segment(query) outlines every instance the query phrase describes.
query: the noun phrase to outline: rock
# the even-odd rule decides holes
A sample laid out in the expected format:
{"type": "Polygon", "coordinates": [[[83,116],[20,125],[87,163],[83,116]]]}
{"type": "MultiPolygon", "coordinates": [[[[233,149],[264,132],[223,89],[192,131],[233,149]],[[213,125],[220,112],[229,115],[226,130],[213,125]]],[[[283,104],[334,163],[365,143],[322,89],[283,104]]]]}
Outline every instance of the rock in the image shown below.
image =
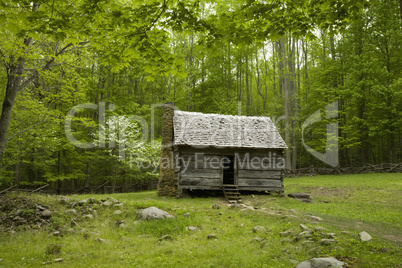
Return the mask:
{"type": "Polygon", "coordinates": [[[190,213],[186,212],[188,213],[183,214],[183,217],[188,218],[190,215],[190,213]]]}
{"type": "Polygon", "coordinates": [[[117,210],[113,212],[113,215],[120,215],[122,213],[121,210],[117,210]]]}
{"type": "Polygon", "coordinates": [[[97,241],[101,243],[109,243],[110,241],[106,239],[99,238],[95,238],[95,241],[97,241]]]}
{"type": "Polygon", "coordinates": [[[36,208],[41,211],[43,211],[47,209],[47,208],[44,207],[40,205],[37,205],[36,208]]]}
{"type": "Polygon", "coordinates": [[[80,206],[86,205],[88,203],[87,199],[82,199],[84,200],[79,200],[78,203],[80,206]]]}
{"type": "Polygon", "coordinates": [[[255,237],[249,242],[261,242],[263,239],[260,237],[255,237]]]}
{"type": "Polygon", "coordinates": [[[323,231],[326,229],[320,226],[315,226],[314,229],[314,231],[319,232],[319,231],[323,231]]]}
{"type": "Polygon", "coordinates": [[[263,226],[256,226],[251,230],[255,233],[259,233],[264,232],[262,233],[267,232],[267,229],[263,226]]]}
{"type": "Polygon", "coordinates": [[[314,241],[304,241],[300,244],[304,247],[305,247],[309,248],[314,246],[315,245],[314,241]]]}
{"type": "Polygon", "coordinates": [[[190,231],[194,231],[193,232],[198,230],[198,228],[193,226],[189,226],[185,228],[190,231]]]}
{"type": "Polygon", "coordinates": [[[165,235],[158,239],[159,243],[161,241],[169,241],[173,240],[171,236],[169,235],[165,235]]]}
{"type": "Polygon", "coordinates": [[[348,231],[341,231],[341,234],[349,235],[354,234],[352,232],[348,231]]]}
{"type": "Polygon", "coordinates": [[[326,236],[331,239],[333,239],[337,238],[337,235],[334,233],[326,233],[326,236]]]}
{"type": "Polygon", "coordinates": [[[329,245],[333,244],[337,242],[335,239],[321,239],[320,242],[322,245],[329,245]]]}
{"type": "Polygon", "coordinates": [[[40,216],[43,218],[47,218],[45,219],[51,218],[52,214],[53,213],[49,210],[47,209],[45,210],[40,212],[40,216]]]}
{"type": "Polygon", "coordinates": [[[288,197],[299,199],[311,199],[311,196],[305,193],[290,193],[292,194],[288,194],[288,197]]]}
{"type": "Polygon", "coordinates": [[[63,260],[63,258],[58,258],[53,260],[55,261],[53,262],[62,262],[63,260]]]}
{"type": "Polygon", "coordinates": [[[77,211],[74,209],[69,209],[65,211],[65,214],[70,215],[77,215],[77,211]]]}
{"type": "Polygon", "coordinates": [[[302,231],[306,231],[311,232],[313,231],[305,225],[303,224],[301,224],[299,225],[302,231]]]}
{"type": "Polygon", "coordinates": [[[92,204],[97,203],[99,202],[93,197],[89,197],[87,200],[88,202],[92,204]]]}
{"type": "Polygon", "coordinates": [[[155,207],[149,207],[149,208],[137,210],[137,214],[140,220],[152,220],[170,218],[174,218],[174,217],[165,211],[159,209],[155,207]]]}
{"type": "Polygon", "coordinates": [[[372,240],[372,239],[371,235],[364,231],[362,232],[360,232],[359,235],[360,240],[364,242],[368,242],[368,241],[372,240]]]}
{"type": "Polygon", "coordinates": [[[231,209],[235,209],[243,207],[239,204],[235,203],[236,204],[231,204],[230,207],[231,209]]]}
{"type": "Polygon", "coordinates": [[[61,232],[59,231],[54,231],[54,232],[49,235],[52,236],[57,236],[61,235],[61,232]]]}
{"type": "Polygon", "coordinates": [[[296,236],[295,238],[299,240],[300,239],[304,238],[308,238],[311,237],[311,232],[309,231],[304,231],[302,232],[297,235],[296,236]]]}
{"type": "Polygon", "coordinates": [[[290,209],[289,212],[293,214],[296,214],[297,212],[297,210],[295,209],[290,209]]]}
{"type": "Polygon", "coordinates": [[[87,214],[83,215],[83,218],[92,219],[94,218],[92,214],[87,214]]]}
{"type": "Polygon", "coordinates": [[[293,230],[286,230],[288,231],[280,232],[279,235],[282,236],[289,236],[292,232],[293,234],[293,230]]]}
{"type": "Polygon", "coordinates": [[[319,217],[315,216],[310,216],[309,218],[314,221],[323,221],[323,219],[319,217]]]}
{"type": "Polygon", "coordinates": [[[336,268],[341,268],[345,267],[344,264],[344,262],[338,260],[332,257],[326,257],[322,258],[313,258],[311,259],[298,264],[295,268],[329,268],[327,267],[336,268]]]}
{"type": "Polygon", "coordinates": [[[71,200],[71,199],[67,197],[63,196],[61,196],[57,198],[57,201],[62,204],[67,204],[72,201],[71,200]]]}
{"type": "Polygon", "coordinates": [[[103,206],[108,207],[112,206],[112,202],[108,201],[106,201],[102,203],[103,206]]]}
{"type": "Polygon", "coordinates": [[[299,199],[300,202],[309,203],[313,203],[313,201],[309,199],[299,199]]]}
{"type": "Polygon", "coordinates": [[[113,207],[123,208],[121,207],[123,207],[123,203],[116,203],[118,204],[114,204],[113,207]]]}
{"type": "Polygon", "coordinates": [[[26,219],[23,218],[19,216],[17,216],[13,218],[13,221],[18,221],[16,222],[23,224],[21,223],[26,223],[26,219]]]}
{"type": "Polygon", "coordinates": [[[221,209],[220,205],[219,204],[215,204],[211,207],[214,209],[221,209]]]}
{"type": "Polygon", "coordinates": [[[223,213],[221,212],[219,212],[218,215],[223,215],[223,213]]]}
{"type": "Polygon", "coordinates": [[[212,240],[212,239],[216,239],[216,235],[214,234],[209,234],[207,237],[207,239],[212,240]]]}

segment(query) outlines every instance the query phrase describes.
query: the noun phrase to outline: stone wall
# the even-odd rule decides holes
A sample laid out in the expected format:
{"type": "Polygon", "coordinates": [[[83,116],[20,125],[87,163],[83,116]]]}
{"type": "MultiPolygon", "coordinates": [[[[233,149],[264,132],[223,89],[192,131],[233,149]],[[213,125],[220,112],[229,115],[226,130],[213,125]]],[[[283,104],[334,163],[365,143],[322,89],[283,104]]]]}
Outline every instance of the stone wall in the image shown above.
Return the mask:
{"type": "Polygon", "coordinates": [[[170,102],[164,103],[163,112],[162,141],[161,157],[160,166],[160,176],[158,184],[157,191],[159,196],[176,196],[177,192],[177,183],[175,177],[175,168],[173,156],[173,125],[174,107],[174,103],[170,102]]]}

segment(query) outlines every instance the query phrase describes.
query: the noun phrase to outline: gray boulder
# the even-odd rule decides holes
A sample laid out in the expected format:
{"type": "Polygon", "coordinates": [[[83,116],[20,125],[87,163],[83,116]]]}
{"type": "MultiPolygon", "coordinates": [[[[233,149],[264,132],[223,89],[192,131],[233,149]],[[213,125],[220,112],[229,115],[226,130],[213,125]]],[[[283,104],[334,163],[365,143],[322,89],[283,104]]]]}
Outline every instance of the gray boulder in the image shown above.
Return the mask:
{"type": "Polygon", "coordinates": [[[45,219],[51,218],[52,214],[53,213],[49,210],[47,209],[45,210],[40,212],[40,216],[43,218],[47,218],[45,219]]]}
{"type": "Polygon", "coordinates": [[[366,232],[360,232],[359,235],[361,241],[366,242],[372,240],[372,239],[371,235],[366,232]]]}
{"type": "Polygon", "coordinates": [[[251,230],[255,233],[263,232],[267,232],[267,229],[263,226],[256,226],[251,230]]]}
{"type": "Polygon", "coordinates": [[[120,215],[122,213],[121,210],[117,210],[113,212],[113,215],[120,215]]]}
{"type": "Polygon", "coordinates": [[[344,262],[338,260],[332,257],[327,257],[323,258],[313,258],[311,259],[298,264],[295,268],[330,268],[328,267],[335,268],[341,268],[345,267],[344,264],[344,262]]]}
{"type": "Polygon", "coordinates": [[[64,212],[68,215],[77,215],[77,211],[74,209],[69,209],[64,212]]]}
{"type": "Polygon", "coordinates": [[[144,209],[140,209],[137,211],[137,215],[139,219],[144,220],[153,220],[157,219],[174,218],[174,217],[165,211],[162,210],[155,207],[151,207],[144,209]]]}
{"type": "Polygon", "coordinates": [[[112,206],[112,202],[108,201],[104,201],[102,204],[103,206],[108,207],[112,206]]]}

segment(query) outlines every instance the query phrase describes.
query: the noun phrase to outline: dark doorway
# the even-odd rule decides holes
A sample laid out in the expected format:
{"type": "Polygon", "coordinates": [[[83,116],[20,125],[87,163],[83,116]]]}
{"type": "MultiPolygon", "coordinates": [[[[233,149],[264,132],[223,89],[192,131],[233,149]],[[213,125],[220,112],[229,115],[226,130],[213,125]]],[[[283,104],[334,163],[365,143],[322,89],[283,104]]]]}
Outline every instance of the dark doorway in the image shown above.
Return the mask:
{"type": "Polygon", "coordinates": [[[224,156],[223,159],[222,164],[223,162],[223,184],[234,184],[234,161],[234,156],[224,156]]]}

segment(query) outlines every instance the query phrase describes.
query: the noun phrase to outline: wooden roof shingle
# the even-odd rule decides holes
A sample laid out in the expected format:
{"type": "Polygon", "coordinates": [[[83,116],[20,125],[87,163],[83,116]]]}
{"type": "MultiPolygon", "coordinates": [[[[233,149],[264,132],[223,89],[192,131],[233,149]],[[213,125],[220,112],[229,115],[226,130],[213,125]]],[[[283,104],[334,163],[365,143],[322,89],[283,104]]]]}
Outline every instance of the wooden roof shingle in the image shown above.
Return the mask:
{"type": "Polygon", "coordinates": [[[242,116],[238,116],[214,114],[206,114],[194,112],[188,112],[175,110],[173,119],[174,133],[174,145],[181,146],[206,147],[229,148],[256,148],[267,149],[274,148],[283,149],[287,148],[286,144],[277,130],[275,126],[269,117],[242,116]]]}

